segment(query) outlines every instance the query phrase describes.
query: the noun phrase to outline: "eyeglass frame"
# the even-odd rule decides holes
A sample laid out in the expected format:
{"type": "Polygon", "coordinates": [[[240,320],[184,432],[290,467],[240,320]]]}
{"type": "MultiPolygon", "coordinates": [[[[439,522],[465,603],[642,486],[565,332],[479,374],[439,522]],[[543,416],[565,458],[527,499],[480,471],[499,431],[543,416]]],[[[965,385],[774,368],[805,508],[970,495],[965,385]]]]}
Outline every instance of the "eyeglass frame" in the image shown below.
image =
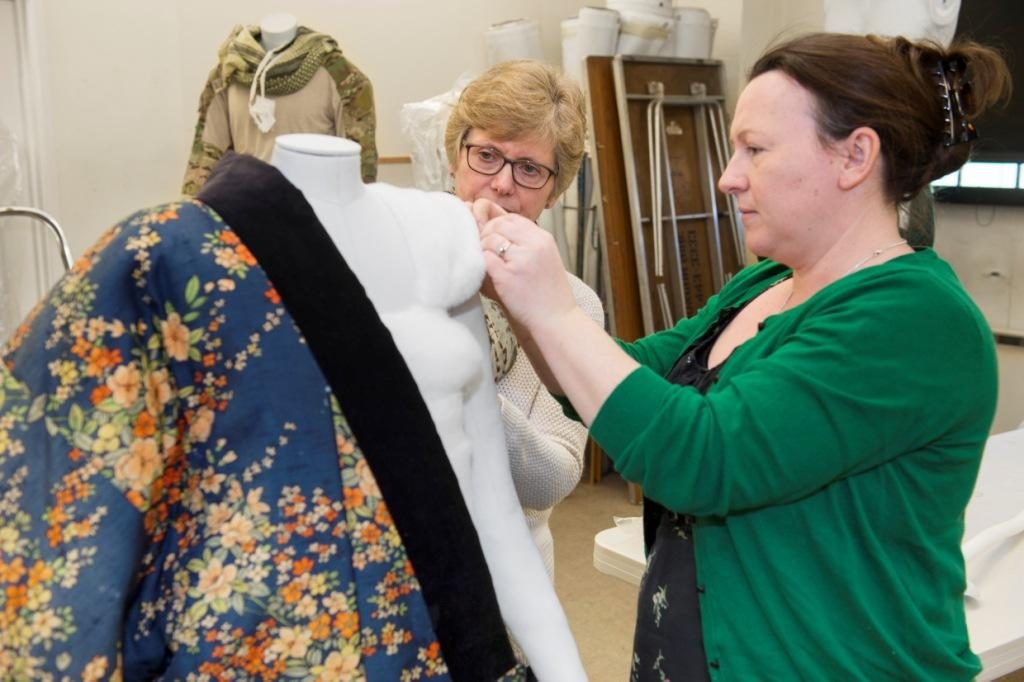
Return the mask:
{"type": "Polygon", "coordinates": [[[558,176],[558,171],[538,162],[528,158],[514,159],[506,156],[490,144],[476,144],[463,141],[462,146],[467,152],[467,167],[475,172],[485,176],[496,176],[508,165],[512,165],[512,179],[515,184],[525,189],[536,190],[543,189],[553,177],[558,176]],[[473,148],[489,149],[499,156],[503,162],[494,172],[489,173],[473,167],[470,162],[470,153],[473,148]],[[533,187],[521,183],[516,177],[515,168],[518,163],[528,163],[548,171],[549,175],[541,185],[533,187]]]}

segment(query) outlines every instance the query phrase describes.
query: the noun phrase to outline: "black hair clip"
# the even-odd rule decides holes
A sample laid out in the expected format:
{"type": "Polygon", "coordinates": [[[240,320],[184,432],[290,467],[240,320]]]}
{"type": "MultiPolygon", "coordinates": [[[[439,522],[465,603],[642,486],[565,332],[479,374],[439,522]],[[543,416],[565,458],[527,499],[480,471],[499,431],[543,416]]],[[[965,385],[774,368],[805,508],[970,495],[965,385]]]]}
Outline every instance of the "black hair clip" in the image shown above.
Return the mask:
{"type": "Polygon", "coordinates": [[[945,127],[943,145],[947,147],[972,141],[978,139],[978,132],[974,125],[966,119],[964,109],[971,90],[970,85],[966,80],[966,62],[965,57],[960,56],[939,60],[934,72],[940,89],[945,127]]]}

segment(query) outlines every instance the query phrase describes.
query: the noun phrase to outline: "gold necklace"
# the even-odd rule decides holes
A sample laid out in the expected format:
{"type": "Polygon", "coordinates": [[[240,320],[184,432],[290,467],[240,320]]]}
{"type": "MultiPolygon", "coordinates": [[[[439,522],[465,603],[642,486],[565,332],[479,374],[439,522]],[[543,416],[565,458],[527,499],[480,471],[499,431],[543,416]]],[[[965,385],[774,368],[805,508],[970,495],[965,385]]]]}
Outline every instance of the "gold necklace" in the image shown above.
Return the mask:
{"type": "MultiPolygon", "coordinates": [[[[905,238],[874,250],[866,257],[854,265],[851,269],[844,273],[843,277],[848,276],[859,269],[872,259],[891,249],[898,247],[907,243],[905,238]]],[[[783,312],[789,304],[793,296],[795,288],[795,283],[781,305],[776,314],[783,312]]]]}

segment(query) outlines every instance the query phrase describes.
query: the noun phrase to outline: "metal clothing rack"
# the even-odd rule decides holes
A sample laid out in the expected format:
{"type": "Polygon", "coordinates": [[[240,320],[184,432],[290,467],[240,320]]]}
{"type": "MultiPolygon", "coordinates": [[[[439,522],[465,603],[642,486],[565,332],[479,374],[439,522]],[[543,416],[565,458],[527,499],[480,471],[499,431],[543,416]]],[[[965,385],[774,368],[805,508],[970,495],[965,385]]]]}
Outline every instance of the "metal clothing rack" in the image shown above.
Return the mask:
{"type": "Polygon", "coordinates": [[[717,189],[717,181],[730,157],[721,61],[620,55],[586,57],[585,64],[588,116],[595,159],[594,174],[598,192],[598,222],[600,226],[602,278],[608,285],[604,303],[611,333],[628,342],[673,325],[678,319],[692,315],[745,264],[745,237],[734,199],[717,189]]]}
{"type": "Polygon", "coordinates": [[[672,327],[678,319],[692,314],[737,271],[743,262],[744,238],[735,201],[716,187],[730,155],[721,88],[721,66],[712,62],[693,60],[639,60],[619,55],[612,60],[613,81],[625,167],[625,175],[636,258],[641,310],[645,334],[672,327]],[[641,191],[644,156],[649,191],[641,191]]]}
{"type": "MultiPolygon", "coordinates": [[[[586,99],[597,201],[602,280],[606,285],[603,300],[610,333],[630,342],[695,313],[745,262],[744,230],[734,202],[715,185],[730,156],[724,101],[723,65],[720,61],[619,55],[613,57],[592,55],[585,58],[586,99]]],[[[591,482],[600,481],[604,456],[592,441],[590,456],[591,482]]],[[[641,490],[634,484],[629,484],[630,500],[638,504],[641,490]]]]}
{"type": "Polygon", "coordinates": [[[59,245],[61,258],[65,271],[70,270],[73,261],[66,237],[58,222],[48,213],[35,208],[15,206],[0,206],[0,218],[7,217],[29,217],[41,221],[46,224],[51,235],[55,238],[59,245]]]}

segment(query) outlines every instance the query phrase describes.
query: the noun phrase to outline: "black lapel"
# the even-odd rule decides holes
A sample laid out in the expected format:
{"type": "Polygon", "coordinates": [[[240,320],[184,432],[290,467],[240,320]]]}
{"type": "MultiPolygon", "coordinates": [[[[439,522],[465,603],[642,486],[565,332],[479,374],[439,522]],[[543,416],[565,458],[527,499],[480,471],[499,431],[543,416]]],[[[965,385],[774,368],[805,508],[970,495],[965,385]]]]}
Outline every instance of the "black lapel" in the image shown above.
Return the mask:
{"type": "Polygon", "coordinates": [[[425,404],[404,361],[364,291],[302,194],[275,168],[250,156],[230,153],[219,162],[197,199],[218,213],[249,248],[273,284],[302,333],[334,393],[375,476],[418,577],[451,676],[457,680],[495,679],[516,665],[479,540],[446,455],[425,404]]]}

